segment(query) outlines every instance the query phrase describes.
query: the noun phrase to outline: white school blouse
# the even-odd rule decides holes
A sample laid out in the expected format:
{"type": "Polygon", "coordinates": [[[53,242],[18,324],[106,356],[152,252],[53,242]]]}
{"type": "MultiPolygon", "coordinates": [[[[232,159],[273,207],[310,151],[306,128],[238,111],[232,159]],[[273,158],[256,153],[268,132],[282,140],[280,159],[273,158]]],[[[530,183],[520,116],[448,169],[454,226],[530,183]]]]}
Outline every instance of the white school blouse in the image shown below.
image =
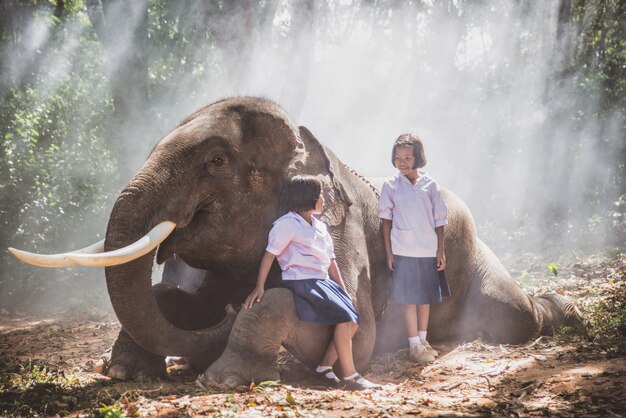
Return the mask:
{"type": "Polygon", "coordinates": [[[265,250],[275,255],[282,271],[282,280],[325,279],[329,278],[328,272],[331,260],[335,258],[333,242],[325,224],[314,218],[311,225],[296,212],[289,212],[275,221],[269,235],[268,244],[265,250]]]}
{"type": "Polygon", "coordinates": [[[380,218],[392,220],[391,238],[392,254],[410,257],[436,257],[437,245],[437,236],[435,230],[437,226],[447,225],[447,208],[438,185],[431,177],[424,172],[414,186],[405,176],[398,172],[394,177],[383,184],[378,206],[380,218]]]}

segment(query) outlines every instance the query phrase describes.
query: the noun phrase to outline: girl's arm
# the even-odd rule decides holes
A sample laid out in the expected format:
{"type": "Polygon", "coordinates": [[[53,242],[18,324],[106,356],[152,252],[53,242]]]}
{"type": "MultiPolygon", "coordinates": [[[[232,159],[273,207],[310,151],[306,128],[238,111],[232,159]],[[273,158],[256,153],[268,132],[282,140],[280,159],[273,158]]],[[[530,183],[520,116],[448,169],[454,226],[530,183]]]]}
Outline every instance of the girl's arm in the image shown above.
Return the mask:
{"type": "Polygon", "coordinates": [[[387,264],[389,270],[393,271],[394,266],[392,249],[390,236],[392,227],[392,220],[388,219],[382,219],[382,230],[384,246],[386,254],[387,264]]]}
{"type": "Polygon", "coordinates": [[[330,266],[328,271],[329,275],[333,281],[335,281],[347,294],[347,290],[344,283],[339,269],[335,259],[331,259],[330,266]]]}
{"type": "Polygon", "coordinates": [[[255,288],[248,297],[243,305],[244,309],[250,309],[255,302],[260,302],[264,294],[264,286],[271,267],[274,260],[276,256],[270,252],[266,251],[261,261],[257,278],[257,282],[255,288]]]}
{"type": "Polygon", "coordinates": [[[341,274],[335,259],[331,259],[330,266],[328,272],[331,279],[337,283],[346,293],[350,298],[355,308],[357,307],[356,300],[348,292],[343,281],[341,274]]]}
{"type": "Polygon", "coordinates": [[[437,256],[436,254],[437,262],[437,271],[442,271],[446,268],[446,263],[444,245],[444,226],[440,226],[435,228],[437,236],[437,243],[438,241],[437,250],[437,256]]]}
{"type": "Polygon", "coordinates": [[[355,307],[357,308],[356,301],[348,292],[346,288],[339,269],[335,259],[331,259],[330,266],[328,272],[331,279],[337,283],[346,293],[350,298],[355,307]]]}

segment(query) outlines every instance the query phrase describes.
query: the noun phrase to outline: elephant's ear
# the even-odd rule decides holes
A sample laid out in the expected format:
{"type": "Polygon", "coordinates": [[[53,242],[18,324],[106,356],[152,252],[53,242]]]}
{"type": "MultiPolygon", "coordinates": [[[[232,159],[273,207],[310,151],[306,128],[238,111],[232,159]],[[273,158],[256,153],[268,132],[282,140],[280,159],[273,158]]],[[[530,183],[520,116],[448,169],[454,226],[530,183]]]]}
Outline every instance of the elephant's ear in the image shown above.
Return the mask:
{"type": "Polygon", "coordinates": [[[301,139],[305,145],[306,158],[304,162],[294,167],[295,172],[289,174],[304,174],[315,175],[321,180],[324,185],[325,208],[320,219],[329,226],[336,226],[341,224],[344,220],[348,209],[352,204],[352,202],[342,185],[340,180],[341,166],[342,164],[334,154],[320,143],[307,128],[301,126],[299,129],[301,139]]]}

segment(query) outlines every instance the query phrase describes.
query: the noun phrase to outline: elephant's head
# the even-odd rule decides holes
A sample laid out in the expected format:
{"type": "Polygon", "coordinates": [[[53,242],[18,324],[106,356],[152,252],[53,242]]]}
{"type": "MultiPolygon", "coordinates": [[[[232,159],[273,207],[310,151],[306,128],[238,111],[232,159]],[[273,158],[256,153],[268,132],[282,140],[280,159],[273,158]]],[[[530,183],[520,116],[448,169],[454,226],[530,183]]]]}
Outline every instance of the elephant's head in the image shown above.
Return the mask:
{"type": "Polygon", "coordinates": [[[151,278],[155,247],[159,245],[157,261],[161,263],[175,253],[190,265],[207,270],[226,281],[238,275],[249,277],[254,280],[272,222],[280,215],[280,194],[284,180],[296,173],[317,174],[327,185],[325,192],[328,204],[323,215],[329,225],[339,225],[349,202],[333,174],[334,161],[308,130],[294,126],[284,111],[271,101],[257,98],[232,98],[219,101],[199,110],[186,119],[154,148],[146,162],[121,193],[112,210],[104,242],[74,252],[43,256],[10,249],[18,258],[35,265],[55,267],[79,264],[106,266],[106,280],[113,307],[123,327],[139,345],[156,354],[192,356],[200,355],[214,343],[225,340],[225,335],[215,335],[218,328],[193,331],[179,329],[166,320],[158,307],[151,288],[151,278]]]}
{"type": "Polygon", "coordinates": [[[270,101],[248,98],[221,100],[198,111],[185,120],[156,146],[146,163],[121,194],[112,212],[106,242],[114,247],[114,241],[121,231],[115,224],[116,218],[122,222],[122,230],[126,229],[126,210],[138,211],[136,219],[150,220],[153,225],[166,219],[177,223],[176,229],[159,248],[158,261],[162,262],[176,252],[191,266],[230,274],[235,261],[239,272],[259,267],[251,264],[251,257],[262,253],[265,244],[257,232],[265,229],[278,215],[277,197],[286,176],[305,159],[304,147],[297,130],[283,111],[270,101]]]}
{"type": "MultiPolygon", "coordinates": [[[[305,162],[306,154],[299,133],[282,109],[270,101],[253,98],[235,98],[217,102],[199,110],[185,120],[156,146],[143,166],[121,193],[112,210],[105,239],[105,251],[112,251],[127,246],[146,234],[153,227],[165,221],[175,222],[176,228],[159,247],[157,261],[162,262],[175,253],[192,266],[208,270],[227,279],[235,274],[253,277],[266,244],[267,234],[272,222],[279,216],[279,197],[284,179],[305,162]]],[[[176,328],[166,320],[158,309],[151,291],[152,257],[145,256],[125,264],[106,267],[107,286],[116,314],[126,330],[139,344],[153,352],[161,354],[194,355],[212,343],[213,330],[187,331],[176,328]]]]}

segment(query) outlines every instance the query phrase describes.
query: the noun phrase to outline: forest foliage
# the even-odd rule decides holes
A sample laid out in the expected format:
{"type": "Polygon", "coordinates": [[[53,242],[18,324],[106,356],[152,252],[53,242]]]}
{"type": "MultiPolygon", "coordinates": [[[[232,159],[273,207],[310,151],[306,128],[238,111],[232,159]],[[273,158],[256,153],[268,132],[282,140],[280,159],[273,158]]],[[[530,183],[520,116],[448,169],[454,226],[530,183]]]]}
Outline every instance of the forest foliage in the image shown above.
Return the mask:
{"type": "MultiPolygon", "coordinates": [[[[293,65],[305,67],[313,52],[302,48],[302,36],[296,29],[325,21],[343,5],[350,3],[342,12],[353,18],[364,15],[379,17],[380,21],[413,22],[406,17],[407,10],[423,17],[441,13],[451,20],[464,20],[476,6],[476,2],[465,0],[407,1],[401,12],[397,1],[355,1],[251,0],[172,2],[161,0],[5,0],[0,7],[0,244],[49,254],[67,248],[78,248],[102,238],[109,210],[119,190],[136,168],[133,159],[150,151],[133,139],[139,134],[158,139],[178,122],[160,111],[162,103],[184,107],[190,98],[177,95],[181,82],[189,83],[210,77],[220,82],[226,74],[235,86],[258,39],[273,37],[292,47],[282,52],[293,55],[293,65]],[[282,19],[278,14],[287,9],[290,19],[282,19]]],[[[576,103],[554,106],[551,116],[584,120],[621,121],[616,134],[599,133],[594,146],[621,153],[617,163],[607,169],[609,187],[589,199],[593,219],[623,231],[626,224],[626,188],[624,164],[626,160],[626,2],[616,0],[552,0],[558,4],[558,24],[554,39],[565,51],[564,58],[550,63],[554,90],[545,94],[558,96],[561,83],[574,84],[581,104],[593,95],[600,104],[590,112],[580,112],[576,103]]],[[[82,267],[58,272],[20,268],[4,249],[0,255],[0,305],[10,306],[25,295],[47,292],[53,287],[50,275],[58,280],[87,273],[82,267]]],[[[520,44],[529,50],[543,48],[540,36],[520,44]]],[[[511,2],[522,13],[531,7],[533,1],[519,0],[511,2]]],[[[494,20],[501,1],[490,1],[494,20]]],[[[208,92],[185,89],[200,97],[211,97],[208,92]]],[[[467,18],[466,31],[472,31],[472,20],[467,18]]],[[[87,284],[102,279],[86,277],[87,284]]],[[[616,233],[616,242],[626,237],[616,233]]]]}

